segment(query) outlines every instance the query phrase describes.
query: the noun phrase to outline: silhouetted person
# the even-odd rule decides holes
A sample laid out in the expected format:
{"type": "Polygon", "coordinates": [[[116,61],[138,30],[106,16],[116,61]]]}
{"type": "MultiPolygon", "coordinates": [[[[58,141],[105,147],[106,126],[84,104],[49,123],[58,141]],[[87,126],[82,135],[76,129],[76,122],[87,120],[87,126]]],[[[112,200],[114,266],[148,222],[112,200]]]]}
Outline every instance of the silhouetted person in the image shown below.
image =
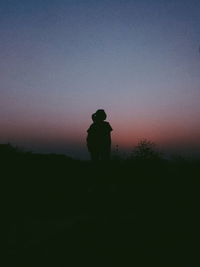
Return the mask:
{"type": "Polygon", "coordinates": [[[109,123],[105,120],[107,116],[104,110],[102,109],[98,109],[92,116],[93,123],[91,125],[87,131],[88,132],[87,141],[87,146],[90,153],[91,159],[92,161],[96,162],[100,160],[105,161],[106,161],[110,160],[111,148],[111,133],[112,129],[109,123]]]}

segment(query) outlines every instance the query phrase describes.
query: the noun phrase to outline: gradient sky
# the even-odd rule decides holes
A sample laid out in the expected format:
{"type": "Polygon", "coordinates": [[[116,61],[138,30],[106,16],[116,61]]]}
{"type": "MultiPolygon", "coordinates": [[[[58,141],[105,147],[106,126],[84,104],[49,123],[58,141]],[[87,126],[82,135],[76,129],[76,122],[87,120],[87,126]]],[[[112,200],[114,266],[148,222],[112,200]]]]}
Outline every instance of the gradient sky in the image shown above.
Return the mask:
{"type": "Polygon", "coordinates": [[[100,108],[105,109],[113,129],[113,147],[117,144],[122,148],[131,148],[141,138],[146,138],[155,142],[162,147],[186,150],[195,152],[200,151],[200,64],[200,0],[91,0],[1,0],[0,7],[0,143],[8,142],[39,151],[66,153],[75,156],[86,153],[85,143],[86,131],[91,122],[91,114],[100,108]]]}

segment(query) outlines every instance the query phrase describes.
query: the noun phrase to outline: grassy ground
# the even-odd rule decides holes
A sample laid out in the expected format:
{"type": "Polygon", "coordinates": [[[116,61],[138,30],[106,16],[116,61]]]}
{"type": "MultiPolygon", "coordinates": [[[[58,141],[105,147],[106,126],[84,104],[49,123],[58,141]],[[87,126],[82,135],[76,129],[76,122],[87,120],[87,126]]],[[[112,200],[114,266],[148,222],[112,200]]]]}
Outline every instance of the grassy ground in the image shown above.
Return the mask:
{"type": "Polygon", "coordinates": [[[164,266],[198,266],[195,255],[199,249],[198,240],[199,180],[200,166],[199,161],[185,161],[147,160],[113,161],[108,164],[100,164],[94,165],[89,162],[79,161],[57,155],[38,155],[14,152],[1,152],[2,172],[2,188],[3,204],[2,217],[7,259],[7,266],[103,266],[164,266]]]}

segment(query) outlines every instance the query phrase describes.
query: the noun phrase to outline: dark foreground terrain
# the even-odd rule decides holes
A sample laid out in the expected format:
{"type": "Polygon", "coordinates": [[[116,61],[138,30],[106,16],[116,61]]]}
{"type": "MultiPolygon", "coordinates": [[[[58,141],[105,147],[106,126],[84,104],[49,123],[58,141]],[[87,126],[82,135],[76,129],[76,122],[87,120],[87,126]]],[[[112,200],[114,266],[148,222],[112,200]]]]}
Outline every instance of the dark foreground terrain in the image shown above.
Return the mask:
{"type": "Polygon", "coordinates": [[[136,266],[199,266],[198,259],[200,244],[198,232],[199,224],[199,179],[200,161],[186,161],[182,159],[170,161],[159,159],[155,160],[115,160],[107,164],[99,164],[95,165],[88,162],[73,160],[64,156],[23,153],[11,148],[1,149],[0,153],[1,167],[2,201],[3,207],[1,216],[6,262],[3,266],[24,266],[28,267],[51,266],[136,266]]]}

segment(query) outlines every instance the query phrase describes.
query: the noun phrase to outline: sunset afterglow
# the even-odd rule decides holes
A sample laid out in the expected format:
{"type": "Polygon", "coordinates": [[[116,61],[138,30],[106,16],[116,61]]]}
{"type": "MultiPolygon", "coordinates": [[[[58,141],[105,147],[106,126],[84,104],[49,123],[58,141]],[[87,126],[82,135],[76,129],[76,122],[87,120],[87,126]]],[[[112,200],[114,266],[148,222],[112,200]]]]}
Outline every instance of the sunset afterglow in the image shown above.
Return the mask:
{"type": "Polygon", "coordinates": [[[0,86],[0,143],[11,143],[34,151],[64,153],[77,157],[84,157],[88,155],[85,143],[87,129],[92,122],[91,116],[99,107],[106,111],[108,120],[113,127],[112,138],[113,147],[118,144],[121,149],[130,149],[142,138],[146,138],[158,144],[161,148],[196,153],[200,150],[200,56],[199,52],[200,40],[200,2],[195,0],[154,1],[140,0],[133,1],[127,0],[122,1],[116,0],[87,1],[75,0],[40,1],[34,0],[7,1],[3,0],[0,5],[0,71],[1,75],[0,86]]]}

